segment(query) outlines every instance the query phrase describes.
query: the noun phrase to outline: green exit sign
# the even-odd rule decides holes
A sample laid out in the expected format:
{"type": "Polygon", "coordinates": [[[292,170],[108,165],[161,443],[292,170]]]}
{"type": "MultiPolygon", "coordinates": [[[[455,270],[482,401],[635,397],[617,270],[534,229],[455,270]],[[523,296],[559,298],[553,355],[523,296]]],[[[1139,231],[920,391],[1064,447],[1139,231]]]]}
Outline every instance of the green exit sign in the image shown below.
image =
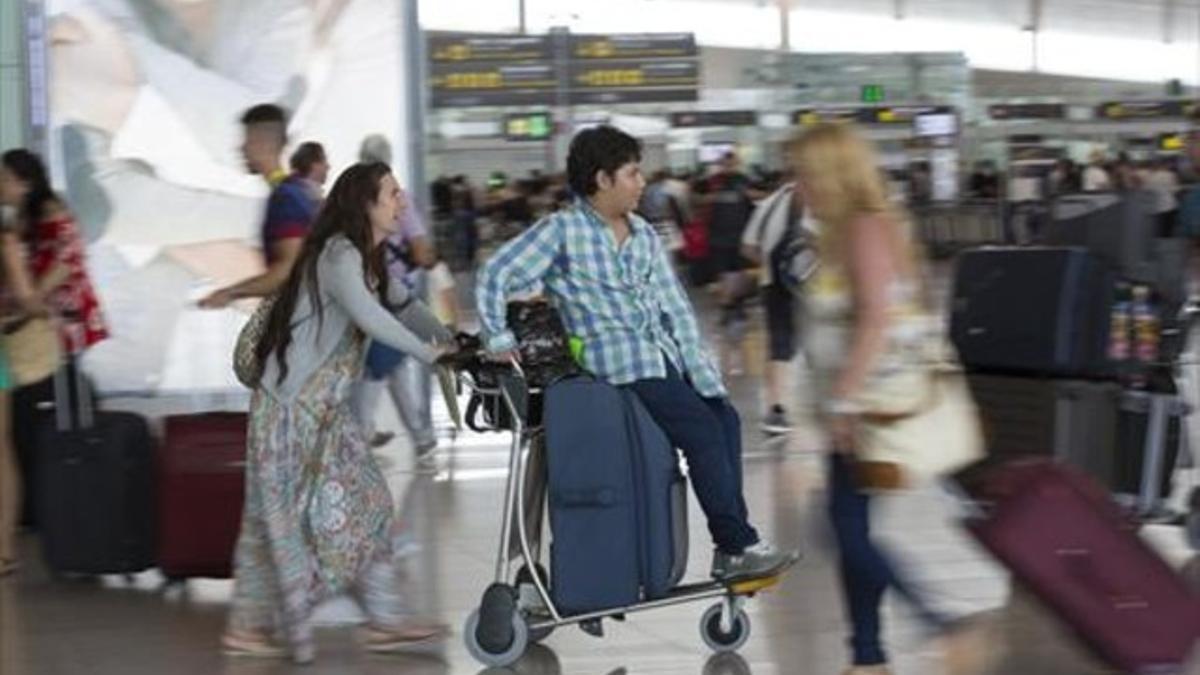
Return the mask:
{"type": "Polygon", "coordinates": [[[879,103],[884,101],[885,97],[885,93],[884,86],[880,84],[868,84],[861,87],[861,101],[864,103],[879,103]]]}

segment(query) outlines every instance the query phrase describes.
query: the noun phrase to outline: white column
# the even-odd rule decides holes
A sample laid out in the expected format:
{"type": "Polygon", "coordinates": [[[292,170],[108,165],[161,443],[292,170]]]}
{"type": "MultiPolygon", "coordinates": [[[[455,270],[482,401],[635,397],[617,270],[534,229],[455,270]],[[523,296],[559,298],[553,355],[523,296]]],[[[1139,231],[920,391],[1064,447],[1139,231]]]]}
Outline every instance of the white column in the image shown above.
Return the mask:
{"type": "Polygon", "coordinates": [[[401,53],[400,89],[404,94],[405,103],[400,111],[398,142],[405,148],[404,159],[397,162],[393,169],[400,173],[400,178],[411,194],[417,197],[417,204],[425,207],[426,223],[431,212],[424,169],[425,155],[425,116],[427,102],[426,69],[427,58],[424,38],[419,19],[418,0],[402,0],[398,30],[401,37],[399,41],[401,53]]]}

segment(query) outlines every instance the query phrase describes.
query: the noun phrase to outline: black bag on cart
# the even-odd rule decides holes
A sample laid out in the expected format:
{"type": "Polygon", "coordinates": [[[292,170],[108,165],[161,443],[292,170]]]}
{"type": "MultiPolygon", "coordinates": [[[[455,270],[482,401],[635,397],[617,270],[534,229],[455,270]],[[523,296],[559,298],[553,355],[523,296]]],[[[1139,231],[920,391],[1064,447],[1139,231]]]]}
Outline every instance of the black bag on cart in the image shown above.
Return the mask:
{"type": "MultiPolygon", "coordinates": [[[[571,354],[568,333],[557,310],[545,300],[509,302],[506,309],[506,321],[516,337],[521,369],[529,388],[541,389],[562,378],[580,373],[581,369],[571,354]]],[[[510,371],[508,364],[488,363],[483,357],[483,345],[480,337],[460,334],[456,338],[461,356],[455,358],[456,366],[470,371],[478,385],[491,389],[498,388],[499,376],[510,371]]],[[[513,425],[510,412],[500,396],[477,394],[469,401],[465,416],[466,425],[476,431],[511,430],[513,425]]],[[[527,427],[538,426],[541,422],[542,394],[533,392],[529,397],[527,427]]]]}
{"type": "Polygon", "coordinates": [[[93,398],[77,368],[62,368],[55,376],[55,420],[42,426],[37,443],[37,512],[45,561],[51,571],[58,574],[132,574],[155,566],[156,536],[153,439],[145,419],[133,413],[93,411],[93,398]],[[75,379],[73,397],[70,379],[75,379]]]}

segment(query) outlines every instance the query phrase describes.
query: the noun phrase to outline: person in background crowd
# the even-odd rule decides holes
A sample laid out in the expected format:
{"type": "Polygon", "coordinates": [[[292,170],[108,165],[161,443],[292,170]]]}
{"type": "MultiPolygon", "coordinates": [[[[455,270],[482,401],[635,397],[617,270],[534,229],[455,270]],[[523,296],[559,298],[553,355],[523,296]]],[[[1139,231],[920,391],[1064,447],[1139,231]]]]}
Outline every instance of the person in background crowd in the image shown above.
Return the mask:
{"type": "Polygon", "coordinates": [[[710,252],[720,284],[718,294],[721,310],[719,325],[721,329],[720,349],[722,366],[726,375],[734,376],[743,373],[743,358],[742,351],[747,328],[746,298],[752,293],[753,283],[747,278],[741,252],[741,239],[754,207],[754,201],[762,196],[753,189],[749,180],[739,169],[740,162],[736,154],[731,152],[723,157],[716,172],[707,181],[706,202],[708,206],[708,227],[710,252]]]}
{"type": "MultiPolygon", "coordinates": [[[[395,436],[394,432],[377,432],[375,421],[383,391],[388,391],[415,449],[417,462],[424,462],[432,458],[437,442],[431,412],[432,374],[429,368],[418,360],[380,343],[372,342],[368,349],[364,377],[356,386],[354,399],[357,413],[371,447],[380,447],[390,442],[395,436]]],[[[391,283],[404,285],[412,296],[424,302],[429,298],[429,271],[439,262],[416,205],[401,189],[407,207],[401,211],[397,225],[383,243],[383,253],[391,283]]],[[[391,158],[391,144],[379,134],[366,138],[360,148],[360,163],[376,162],[388,164],[391,158]]]]}
{"type": "Polygon", "coordinates": [[[971,196],[980,199],[998,199],[1000,192],[1000,177],[993,162],[989,161],[981,161],[976,163],[975,168],[971,175],[968,188],[971,196]]]}
{"type": "Polygon", "coordinates": [[[502,240],[510,238],[523,231],[532,223],[533,216],[528,196],[520,184],[514,185],[503,172],[494,172],[488,180],[488,191],[486,207],[497,227],[497,236],[502,240]]]}
{"type": "Polygon", "coordinates": [[[976,646],[969,641],[977,637],[965,624],[953,623],[932,609],[923,596],[900,575],[890,558],[872,541],[870,523],[870,493],[859,488],[855,474],[855,446],[858,409],[854,402],[865,388],[872,365],[887,357],[893,321],[909,307],[922,305],[923,278],[907,218],[890,203],[874,149],[850,125],[820,124],[808,129],[792,144],[798,191],[820,225],[819,253],[822,268],[804,292],[812,317],[845,327],[834,335],[811,333],[805,347],[813,370],[813,399],[824,407],[821,422],[831,444],[828,466],[829,513],[840,556],[840,577],[852,631],[849,641],[852,664],[846,675],[884,675],[890,672],[881,639],[881,604],[888,589],[898,591],[914,608],[919,619],[945,638],[947,663],[952,673],[967,673],[976,646]]]}
{"type": "Polygon", "coordinates": [[[743,494],[740,422],[709,351],[704,347],[693,309],[654,230],[634,212],[645,184],[640,169],[641,143],[614,127],[603,125],[577,133],[571,144],[567,162],[569,183],[578,198],[574,205],[537,223],[496,252],[479,273],[476,289],[477,305],[488,350],[500,361],[516,358],[516,337],[507,323],[506,304],[512,295],[540,284],[558,310],[569,333],[582,341],[582,365],[600,378],[636,393],[671,442],[685,454],[693,487],[705,513],[715,548],[711,576],[726,580],[769,575],[780,571],[797,558],[796,553],[779,551],[751,526],[743,494]]]}
{"type": "Polygon", "coordinates": [[[288,277],[320,205],[303,177],[283,170],[281,156],[287,141],[287,118],[284,110],[272,104],[259,104],[247,110],[240,120],[244,130],[244,141],[241,149],[248,170],[266,180],[271,189],[261,230],[261,243],[267,267],[264,272],[228,287],[219,289],[200,301],[200,307],[219,310],[240,299],[270,296],[281,287],[288,277]]]}
{"type": "Polygon", "coordinates": [[[461,247],[462,257],[468,269],[474,269],[479,243],[478,211],[476,206],[475,191],[466,176],[459,174],[450,183],[447,203],[454,225],[455,237],[461,247]]]}
{"type": "Polygon", "coordinates": [[[1074,162],[1067,158],[1057,160],[1048,178],[1046,194],[1052,196],[1064,195],[1076,193],[1081,190],[1079,172],[1074,162]]]}
{"type": "Polygon", "coordinates": [[[85,244],[67,207],[52,191],[43,162],[36,154],[20,149],[4,152],[0,169],[0,204],[16,209],[17,232],[4,234],[6,254],[14,260],[24,259],[27,265],[11,264],[6,266],[18,302],[27,311],[49,310],[59,326],[64,351],[77,355],[108,337],[108,329],[86,267],[85,244]]]}
{"type": "Polygon", "coordinates": [[[1169,237],[1174,235],[1178,210],[1178,195],[1180,184],[1178,177],[1172,169],[1170,160],[1164,158],[1150,162],[1146,168],[1142,181],[1143,187],[1154,195],[1153,215],[1158,221],[1159,236],[1169,237]]]}
{"type": "Polygon", "coordinates": [[[684,223],[683,211],[677,198],[668,189],[669,172],[660,169],[653,175],[644,192],[638,210],[639,214],[653,226],[663,242],[664,247],[673,258],[682,248],[682,235],[680,229],[684,223]]]}
{"type": "Polygon", "coordinates": [[[430,197],[434,215],[439,218],[450,217],[452,209],[451,195],[453,179],[444,176],[440,176],[430,184],[430,197]]]}
{"type": "Polygon", "coordinates": [[[1088,165],[1084,170],[1082,180],[1082,188],[1084,192],[1096,192],[1114,189],[1114,183],[1110,174],[1105,165],[1105,157],[1103,152],[1097,150],[1091,154],[1088,165]]]}
{"type": "Polygon", "coordinates": [[[1143,189],[1142,177],[1137,167],[1127,154],[1121,153],[1109,172],[1113,180],[1113,188],[1120,191],[1134,191],[1143,189]]]}
{"type": "Polygon", "coordinates": [[[928,206],[932,200],[932,178],[928,162],[917,162],[910,165],[908,173],[908,203],[914,207],[928,206]]]}
{"type": "Polygon", "coordinates": [[[742,239],[743,255],[760,267],[760,283],[768,336],[768,363],[765,371],[766,403],[767,412],[761,424],[762,431],[769,435],[781,435],[792,431],[785,404],[785,392],[790,392],[788,385],[792,362],[796,354],[800,329],[801,308],[794,293],[781,277],[786,248],[807,231],[811,234],[816,226],[807,218],[801,194],[794,189],[794,183],[789,182],[761,202],[756,209],[742,239]]]}
{"type": "Polygon", "coordinates": [[[363,437],[349,400],[351,386],[360,376],[367,337],[430,364],[446,350],[436,344],[452,339],[447,332],[429,344],[392,313],[409,307],[427,316],[428,312],[401,284],[391,283],[382,255],[382,242],[394,233],[405,202],[399,186],[386,164],[374,163],[353,165],[338,177],[267,317],[265,331],[254,352],[264,369],[251,401],[243,520],[235,555],[235,584],[223,650],[231,656],[290,657],[300,664],[315,659],[311,613],[326,598],[351,592],[369,619],[362,642],[369,651],[389,652],[440,639],[446,630],[430,621],[414,618],[405,603],[394,545],[400,526],[393,517],[393,499],[385,479],[363,437]]]}
{"type": "MultiPolygon", "coordinates": [[[[15,149],[4,153],[0,162],[0,204],[12,210],[14,216],[0,234],[0,252],[3,256],[4,276],[19,318],[50,316],[56,324],[63,352],[68,355],[65,365],[66,381],[75,381],[78,356],[109,336],[99,300],[87,271],[85,245],[74,218],[63,201],[52,191],[44,164],[37,155],[22,149],[15,149]]],[[[51,380],[47,379],[14,389],[11,400],[11,438],[18,457],[25,490],[20,517],[27,525],[35,522],[33,503],[39,424],[45,418],[39,407],[53,398],[51,380]]]]}
{"type": "MultiPolygon", "coordinates": [[[[11,390],[15,385],[10,372],[8,359],[4,349],[0,348],[0,578],[12,574],[19,568],[19,561],[16,536],[20,518],[22,485],[12,430],[12,405],[11,390]]],[[[0,269],[0,327],[6,328],[19,317],[10,314],[8,286],[6,276],[0,269]]],[[[6,248],[12,244],[0,239],[0,248],[6,248]]],[[[0,231],[6,225],[0,222],[0,231]]],[[[0,250],[1,257],[4,251],[0,250]]]]}
{"type": "Polygon", "coordinates": [[[553,176],[551,183],[551,191],[554,199],[555,211],[565,208],[570,205],[574,198],[565,174],[559,173],[553,176]]]}
{"type": "Polygon", "coordinates": [[[681,229],[693,218],[690,207],[691,197],[689,184],[686,175],[669,173],[663,183],[663,189],[666,194],[673,199],[680,212],[678,218],[678,224],[681,229]]]}
{"type": "Polygon", "coordinates": [[[710,242],[721,271],[738,271],[743,268],[740,252],[741,238],[753,210],[755,201],[765,196],[754,190],[749,179],[739,169],[740,162],[736,154],[731,152],[723,156],[716,173],[707,180],[706,200],[709,205],[710,242]]]}
{"type": "Polygon", "coordinates": [[[324,148],[320,143],[309,141],[301,144],[291,156],[289,162],[292,172],[304,180],[315,200],[319,202],[323,197],[324,186],[327,181],[330,167],[324,148]]]}

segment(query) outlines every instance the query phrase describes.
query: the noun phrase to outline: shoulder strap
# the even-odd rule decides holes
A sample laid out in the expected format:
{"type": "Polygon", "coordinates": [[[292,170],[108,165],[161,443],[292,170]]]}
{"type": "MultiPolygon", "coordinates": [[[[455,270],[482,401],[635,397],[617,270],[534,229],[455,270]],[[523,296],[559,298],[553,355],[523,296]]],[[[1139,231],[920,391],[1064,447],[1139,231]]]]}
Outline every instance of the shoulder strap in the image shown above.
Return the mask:
{"type": "Polygon", "coordinates": [[[759,222],[758,237],[758,245],[761,250],[765,237],[766,232],[781,202],[785,202],[791,203],[792,189],[784,188],[779,191],[770,198],[770,203],[762,218],[759,222]]]}

